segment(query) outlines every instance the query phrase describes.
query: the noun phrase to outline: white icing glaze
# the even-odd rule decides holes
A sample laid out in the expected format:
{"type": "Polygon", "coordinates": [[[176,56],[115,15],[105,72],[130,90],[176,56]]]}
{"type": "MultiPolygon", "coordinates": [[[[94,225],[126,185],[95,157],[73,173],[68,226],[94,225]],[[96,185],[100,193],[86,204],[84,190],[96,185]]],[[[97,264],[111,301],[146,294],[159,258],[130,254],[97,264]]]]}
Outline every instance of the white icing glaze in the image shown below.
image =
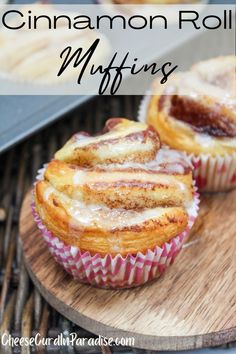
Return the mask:
{"type": "MultiPolygon", "coordinates": [[[[97,167],[105,168],[107,170],[115,170],[113,169],[123,170],[131,168],[136,169],[144,170],[149,171],[164,172],[172,174],[174,173],[179,174],[184,174],[185,168],[191,168],[191,163],[183,153],[173,150],[172,150],[167,147],[162,147],[157,153],[155,159],[149,162],[141,164],[142,163],[128,162],[121,164],[110,164],[105,166],[101,165],[102,166],[97,165],[97,167]]],[[[77,180],[77,177],[74,178],[77,180]]]]}
{"type": "Polygon", "coordinates": [[[198,134],[196,133],[194,137],[195,141],[199,144],[206,148],[209,147],[213,146],[214,145],[214,141],[211,136],[210,136],[206,134],[198,134]]]}
{"type": "MultiPolygon", "coordinates": [[[[144,164],[129,162],[122,164],[112,164],[100,166],[101,172],[98,170],[93,171],[93,170],[78,169],[73,176],[73,182],[75,186],[92,185],[96,183],[115,183],[120,181],[124,183],[139,181],[137,183],[151,183],[155,185],[173,186],[181,191],[184,196],[187,192],[187,188],[184,183],[179,181],[171,175],[176,174],[180,175],[185,173],[185,168],[191,167],[186,158],[182,153],[166,148],[162,148],[157,154],[155,160],[144,164]],[[155,173],[148,173],[148,171],[157,172],[155,173]],[[134,170],[130,170],[131,167],[134,170]]],[[[73,198],[81,200],[82,196],[83,195],[79,194],[73,198]]]]}
{"type": "MultiPolygon", "coordinates": [[[[164,173],[160,173],[158,170],[157,172],[153,170],[152,171],[157,173],[147,173],[148,171],[147,169],[145,170],[130,171],[126,169],[123,169],[119,171],[110,172],[109,170],[105,172],[89,172],[81,171],[77,171],[74,176],[73,180],[75,186],[82,185],[92,185],[96,183],[106,183],[127,182],[131,182],[135,183],[136,181],[142,183],[162,184],[167,186],[171,184],[175,184],[179,183],[169,174],[167,175],[164,173]]],[[[173,171],[177,172],[179,165],[173,165],[173,171]]],[[[182,171],[182,167],[180,167],[179,170],[180,174],[182,171]]]]}
{"type": "Polygon", "coordinates": [[[45,201],[48,201],[51,194],[52,193],[54,192],[54,188],[52,187],[48,187],[45,191],[43,197],[45,201]]]}
{"type": "Polygon", "coordinates": [[[155,219],[162,216],[166,212],[166,208],[159,207],[155,208],[145,209],[141,211],[137,210],[113,209],[107,207],[107,206],[92,204],[86,204],[80,201],[74,200],[59,192],[52,187],[46,189],[44,194],[44,198],[48,198],[52,193],[60,198],[61,202],[65,206],[68,213],[71,217],[70,224],[70,228],[74,228],[77,224],[82,228],[89,227],[94,228],[111,230],[119,228],[129,227],[133,225],[140,225],[147,221],[151,219],[155,219]]]}
{"type": "Polygon", "coordinates": [[[146,209],[142,211],[137,211],[121,209],[111,209],[105,206],[98,205],[92,204],[87,205],[81,202],[79,202],[71,199],[70,206],[67,210],[71,217],[77,221],[83,227],[93,227],[111,230],[113,229],[127,227],[134,225],[139,225],[150,219],[160,216],[165,213],[165,208],[158,208],[146,209]]]}
{"type": "Polygon", "coordinates": [[[73,177],[73,184],[76,185],[82,185],[87,182],[86,176],[86,172],[82,170],[77,170],[79,171],[76,171],[73,177]]]}

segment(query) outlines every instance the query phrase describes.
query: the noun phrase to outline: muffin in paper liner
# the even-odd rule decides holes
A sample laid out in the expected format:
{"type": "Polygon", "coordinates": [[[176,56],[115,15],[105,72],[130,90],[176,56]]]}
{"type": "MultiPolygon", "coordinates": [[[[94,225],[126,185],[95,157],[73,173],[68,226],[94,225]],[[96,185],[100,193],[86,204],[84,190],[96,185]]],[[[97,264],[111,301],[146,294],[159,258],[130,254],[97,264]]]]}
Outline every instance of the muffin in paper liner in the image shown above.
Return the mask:
{"type": "Polygon", "coordinates": [[[232,155],[227,154],[222,156],[220,155],[214,157],[210,155],[204,154],[197,156],[193,155],[189,155],[194,168],[193,175],[197,185],[200,191],[216,192],[220,192],[227,191],[231,189],[236,187],[236,153],[230,154],[232,155]]]}
{"type": "MultiPolygon", "coordinates": [[[[194,197],[192,202],[188,209],[189,220],[187,228],[181,233],[160,247],[148,251],[144,254],[140,252],[134,255],[130,254],[124,257],[118,253],[115,257],[110,254],[103,256],[96,254],[94,255],[87,251],[83,253],[78,247],[67,245],[46,228],[36,210],[34,202],[32,202],[32,213],[35,221],[48,247],[50,252],[56,261],[71,275],[80,282],[103,288],[128,288],[138,286],[159,277],[174,260],[181,249],[183,244],[187,237],[198,215],[199,203],[199,197],[196,186],[194,189],[194,197]]],[[[46,165],[39,171],[36,180],[42,179],[46,165]]]]}
{"type": "MultiPolygon", "coordinates": [[[[219,155],[213,156],[209,154],[201,154],[197,155],[193,154],[187,154],[186,152],[182,151],[189,158],[191,163],[193,167],[193,177],[200,192],[220,192],[227,191],[236,187],[236,152],[231,154],[219,155]]],[[[151,96],[151,91],[148,91],[142,100],[139,107],[137,119],[142,123],[146,123],[146,116],[151,96]]]]}

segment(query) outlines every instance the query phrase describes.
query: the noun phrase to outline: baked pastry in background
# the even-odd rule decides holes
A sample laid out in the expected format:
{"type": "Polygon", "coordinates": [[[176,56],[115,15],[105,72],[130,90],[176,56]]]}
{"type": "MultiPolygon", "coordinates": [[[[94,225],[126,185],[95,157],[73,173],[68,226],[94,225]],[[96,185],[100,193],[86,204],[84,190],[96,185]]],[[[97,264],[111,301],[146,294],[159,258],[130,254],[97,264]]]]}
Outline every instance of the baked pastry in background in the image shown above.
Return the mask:
{"type": "Polygon", "coordinates": [[[230,56],[216,58],[201,62],[193,66],[189,72],[181,72],[169,79],[167,84],[162,86],[155,82],[152,89],[152,96],[144,108],[144,104],[140,112],[140,119],[145,121],[150,124],[159,132],[162,142],[174,149],[186,152],[190,156],[195,167],[194,174],[200,188],[207,191],[222,191],[230,189],[236,186],[236,85],[235,87],[236,60],[236,56],[230,56]]]}
{"type": "MultiPolygon", "coordinates": [[[[70,249],[78,255],[88,254],[91,260],[101,258],[100,276],[94,278],[93,282],[77,268],[70,272],[81,280],[101,286],[122,287],[139,285],[158,276],[161,270],[165,268],[178,252],[197,215],[197,198],[193,183],[191,166],[182,154],[165,148],[160,148],[160,141],[158,135],[153,128],[146,125],[119,118],[109,120],[106,125],[105,133],[94,137],[78,134],[71,139],[64,147],[55,154],[56,159],[51,161],[46,168],[40,181],[35,183],[35,211],[39,218],[41,230],[43,225],[45,238],[52,237],[57,237],[60,243],[61,251],[70,249]],[[121,263],[124,270],[105,276],[108,270],[105,265],[108,257],[113,270],[121,263]],[[155,268],[145,269],[145,263],[147,259],[152,259],[155,268]],[[137,260],[142,259],[137,275],[137,260]],[[132,272],[127,270],[132,262],[132,272]],[[158,268],[158,264],[163,266],[158,268]]],[[[67,262],[66,268],[67,272],[71,270],[67,262]]]]}
{"type": "MultiPolygon", "coordinates": [[[[105,36],[97,31],[85,30],[79,31],[73,28],[69,29],[66,19],[60,18],[57,30],[52,30],[48,29],[48,21],[37,21],[37,30],[32,30],[23,28],[14,31],[6,30],[3,26],[0,31],[0,77],[8,79],[12,81],[44,85],[57,84],[75,81],[75,72],[73,66],[68,66],[61,76],[57,76],[59,69],[63,62],[59,55],[68,45],[75,49],[82,47],[84,51],[88,50],[96,39],[100,37],[100,42],[93,55],[94,62],[104,63],[110,49],[109,43],[105,36]]],[[[30,11],[36,15],[41,15],[47,12],[47,16],[51,18],[61,14],[51,5],[46,5],[37,4],[30,4],[30,11]]],[[[29,5],[24,5],[19,11],[27,17],[27,12],[29,9],[29,5]]],[[[14,28],[14,21],[18,24],[16,20],[12,19],[11,24],[14,28]]]]}
{"type": "Polygon", "coordinates": [[[160,5],[167,4],[165,5],[172,4],[180,4],[187,3],[185,4],[192,3],[197,3],[200,1],[196,0],[183,0],[185,1],[177,0],[113,0],[112,2],[115,4],[121,4],[123,5],[128,4],[132,5],[130,4],[149,5],[147,4],[154,5],[160,5]]]}

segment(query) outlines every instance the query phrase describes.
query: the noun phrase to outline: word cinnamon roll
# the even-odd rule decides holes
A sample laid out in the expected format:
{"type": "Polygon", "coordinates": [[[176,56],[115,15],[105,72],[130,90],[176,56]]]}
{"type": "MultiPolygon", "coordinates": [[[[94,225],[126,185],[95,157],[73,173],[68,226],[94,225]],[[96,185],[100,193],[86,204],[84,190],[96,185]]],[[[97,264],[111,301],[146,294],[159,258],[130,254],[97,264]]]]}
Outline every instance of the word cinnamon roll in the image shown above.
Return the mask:
{"type": "Polygon", "coordinates": [[[195,168],[195,176],[199,185],[203,190],[214,191],[220,191],[229,189],[236,186],[236,90],[235,82],[236,68],[236,56],[228,56],[208,60],[194,65],[189,72],[178,73],[170,79],[168,84],[161,87],[155,82],[152,89],[152,95],[146,110],[144,108],[141,119],[146,121],[154,127],[158,131],[163,142],[172,148],[183,151],[190,155],[195,168]]]}
{"type": "Polygon", "coordinates": [[[165,148],[161,148],[159,137],[153,128],[147,125],[118,118],[108,120],[103,134],[93,137],[83,133],[74,135],[63,148],[55,154],[55,159],[49,163],[40,179],[36,184],[34,196],[36,211],[46,229],[67,247],[79,250],[82,254],[87,253],[92,257],[109,257],[114,258],[135,257],[139,254],[145,255],[150,251],[153,255],[166,244],[173,243],[176,237],[180,237],[179,248],[192,225],[197,213],[196,195],[193,184],[191,166],[183,155],[165,148]]]}

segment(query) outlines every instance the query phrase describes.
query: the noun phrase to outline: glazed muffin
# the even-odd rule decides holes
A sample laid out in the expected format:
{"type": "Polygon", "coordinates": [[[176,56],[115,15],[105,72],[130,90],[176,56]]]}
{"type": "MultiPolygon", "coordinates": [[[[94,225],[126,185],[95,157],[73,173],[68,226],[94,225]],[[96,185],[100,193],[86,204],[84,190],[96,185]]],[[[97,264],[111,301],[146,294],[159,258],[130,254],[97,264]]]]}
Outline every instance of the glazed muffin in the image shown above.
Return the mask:
{"type": "Polygon", "coordinates": [[[41,175],[34,188],[34,202],[33,213],[55,259],[64,266],[66,270],[81,281],[104,287],[128,287],[142,284],[160,275],[167,265],[173,261],[196,218],[198,207],[198,199],[193,184],[191,167],[183,155],[165,148],[160,148],[159,136],[152,127],[123,119],[109,119],[106,125],[104,134],[94,137],[83,134],[75,134],[63,148],[55,154],[55,159],[51,161],[41,175]],[[95,260],[99,267],[95,269],[93,264],[95,260]],[[87,264],[82,263],[86,257],[87,264]],[[57,243],[59,248],[55,250],[57,243]]]}
{"type": "Polygon", "coordinates": [[[224,191],[232,188],[236,186],[236,94],[235,85],[236,57],[232,56],[227,56],[209,60],[195,64],[189,72],[179,73],[172,77],[167,84],[162,87],[155,82],[152,89],[153,94],[148,102],[143,103],[140,113],[140,119],[145,121],[153,126],[159,132],[162,142],[174,149],[186,152],[190,157],[195,168],[194,175],[200,188],[206,191],[224,191]]]}

